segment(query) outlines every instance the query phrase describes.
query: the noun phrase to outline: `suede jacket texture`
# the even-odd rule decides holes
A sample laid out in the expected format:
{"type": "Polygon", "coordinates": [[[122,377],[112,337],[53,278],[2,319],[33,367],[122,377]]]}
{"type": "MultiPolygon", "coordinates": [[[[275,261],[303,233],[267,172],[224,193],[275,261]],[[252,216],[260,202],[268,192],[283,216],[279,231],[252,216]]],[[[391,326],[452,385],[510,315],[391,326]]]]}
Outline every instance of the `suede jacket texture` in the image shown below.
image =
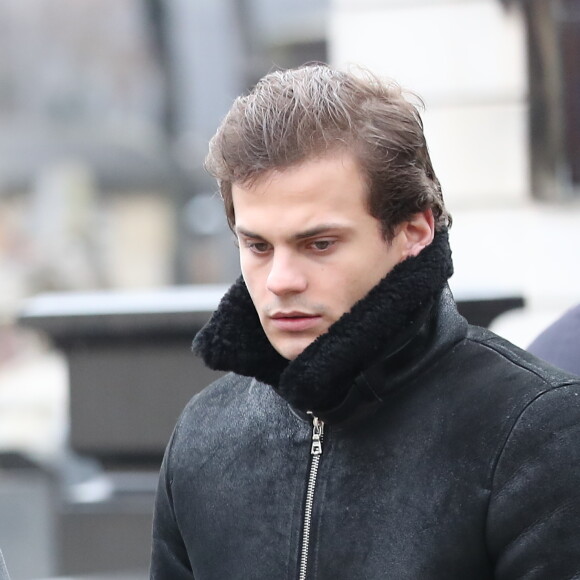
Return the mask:
{"type": "Polygon", "coordinates": [[[445,232],[422,252],[398,265],[364,298],[292,362],[280,358],[267,341],[242,280],[234,285],[193,345],[210,367],[232,371],[194,397],[183,412],[166,451],[161,472],[154,519],[151,578],[157,580],[448,580],[580,579],[580,379],[553,368],[484,329],[470,326],[458,313],[446,282],[452,270],[445,232]],[[324,422],[321,454],[312,455],[313,421],[309,411],[324,422]]]}

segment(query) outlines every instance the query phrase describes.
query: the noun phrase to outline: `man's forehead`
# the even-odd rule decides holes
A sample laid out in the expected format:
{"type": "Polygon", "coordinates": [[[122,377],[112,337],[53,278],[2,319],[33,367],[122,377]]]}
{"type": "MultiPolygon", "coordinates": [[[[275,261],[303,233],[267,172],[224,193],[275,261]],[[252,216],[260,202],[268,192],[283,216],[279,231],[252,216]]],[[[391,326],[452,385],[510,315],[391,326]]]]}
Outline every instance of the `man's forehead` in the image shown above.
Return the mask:
{"type": "Polygon", "coordinates": [[[286,175],[298,172],[302,169],[312,166],[323,166],[327,161],[333,164],[337,163],[345,167],[355,168],[362,173],[359,159],[355,152],[348,150],[342,143],[335,147],[332,147],[327,150],[316,152],[287,164],[282,164],[261,170],[254,173],[247,178],[231,182],[232,191],[235,188],[245,190],[254,188],[258,185],[267,185],[271,182],[286,175]]]}

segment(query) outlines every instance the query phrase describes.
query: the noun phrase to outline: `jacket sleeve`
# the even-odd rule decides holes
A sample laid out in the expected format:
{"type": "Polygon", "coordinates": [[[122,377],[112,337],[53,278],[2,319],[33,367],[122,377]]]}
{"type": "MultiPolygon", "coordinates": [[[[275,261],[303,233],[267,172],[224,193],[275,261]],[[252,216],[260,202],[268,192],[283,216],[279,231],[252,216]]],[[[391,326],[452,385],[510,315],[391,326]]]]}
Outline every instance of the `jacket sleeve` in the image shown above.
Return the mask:
{"type": "Polygon", "coordinates": [[[150,571],[150,580],[194,580],[193,574],[186,548],[179,529],[174,509],[172,492],[171,459],[173,444],[176,433],[174,432],[166,450],[162,463],[156,496],[153,520],[152,543],[152,549],[150,571]]]}
{"type": "Polygon", "coordinates": [[[580,577],[580,383],[572,383],[544,392],[528,404],[515,423],[499,455],[494,471],[491,497],[488,514],[487,539],[491,555],[496,567],[495,580],[568,580],[580,577]]]}

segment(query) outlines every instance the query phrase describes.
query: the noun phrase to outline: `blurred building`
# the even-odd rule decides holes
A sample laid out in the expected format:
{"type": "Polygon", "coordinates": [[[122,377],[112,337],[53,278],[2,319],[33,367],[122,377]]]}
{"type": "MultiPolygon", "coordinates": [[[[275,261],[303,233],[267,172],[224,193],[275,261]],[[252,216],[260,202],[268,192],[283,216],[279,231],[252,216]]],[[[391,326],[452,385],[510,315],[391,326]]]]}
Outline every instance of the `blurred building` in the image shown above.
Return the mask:
{"type": "Polygon", "coordinates": [[[144,287],[232,280],[238,272],[236,255],[223,220],[213,181],[201,170],[208,140],[235,97],[270,69],[326,59],[326,1],[216,0],[212,2],[177,0],[40,0],[24,3],[13,0],[1,0],[0,7],[0,275],[3,281],[0,318],[9,316],[20,297],[49,290],[144,287]]]}
{"type": "Polygon", "coordinates": [[[208,139],[235,97],[270,69],[326,59],[326,0],[82,0],[0,0],[0,544],[13,577],[24,580],[58,575],[111,574],[126,578],[146,578],[153,496],[161,454],[181,407],[212,376],[195,365],[188,348],[201,316],[207,317],[207,304],[201,309],[186,285],[201,282],[231,282],[238,273],[237,257],[212,181],[201,170],[208,139]],[[48,292],[62,292],[57,310],[44,311],[39,318],[22,313],[25,298],[48,292]],[[81,297],[82,310],[70,310],[81,297]],[[179,283],[183,290],[161,290],[179,283]],[[12,326],[20,314],[22,326],[12,326]]]}
{"type": "Polygon", "coordinates": [[[162,124],[166,95],[163,70],[149,30],[150,25],[144,3],[134,0],[91,0],[81,3],[69,0],[36,0],[27,3],[7,0],[0,2],[0,227],[0,275],[3,287],[0,310],[6,317],[19,297],[46,290],[162,284],[172,282],[172,263],[174,210],[170,198],[170,172],[162,124]]]}

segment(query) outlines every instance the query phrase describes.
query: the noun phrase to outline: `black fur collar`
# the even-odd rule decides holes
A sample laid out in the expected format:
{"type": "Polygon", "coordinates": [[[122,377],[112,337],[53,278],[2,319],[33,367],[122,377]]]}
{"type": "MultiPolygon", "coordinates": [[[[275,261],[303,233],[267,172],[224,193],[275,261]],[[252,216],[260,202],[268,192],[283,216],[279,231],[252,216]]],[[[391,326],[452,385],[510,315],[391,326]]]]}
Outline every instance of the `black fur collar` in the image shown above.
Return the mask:
{"type": "Polygon", "coordinates": [[[445,285],[453,270],[447,232],[436,233],[434,241],[419,254],[400,263],[361,300],[312,343],[294,361],[289,361],[277,353],[266,337],[244,282],[241,276],[225,295],[209,322],[197,335],[193,344],[193,350],[202,357],[207,366],[215,370],[232,371],[241,375],[250,376],[270,385],[284,398],[300,411],[322,411],[340,404],[356,376],[380,356],[399,349],[418,330],[417,325],[445,285]]]}

